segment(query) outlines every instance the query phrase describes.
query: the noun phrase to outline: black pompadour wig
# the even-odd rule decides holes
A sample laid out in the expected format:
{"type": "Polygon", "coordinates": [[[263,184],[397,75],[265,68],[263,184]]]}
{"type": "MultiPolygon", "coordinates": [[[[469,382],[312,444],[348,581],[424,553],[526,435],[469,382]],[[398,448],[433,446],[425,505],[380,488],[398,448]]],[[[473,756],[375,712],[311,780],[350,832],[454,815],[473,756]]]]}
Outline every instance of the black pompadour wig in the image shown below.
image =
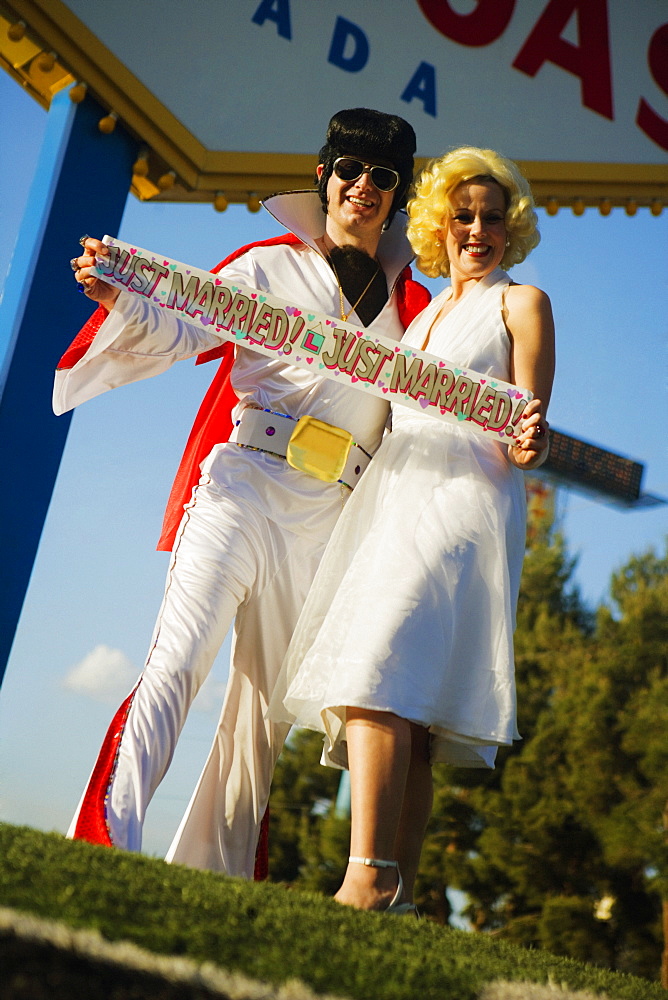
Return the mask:
{"type": "Polygon", "coordinates": [[[334,161],[341,156],[355,156],[367,162],[391,165],[401,175],[388,218],[388,224],[397,211],[405,206],[409,187],[413,179],[416,136],[412,126],[401,117],[365,108],[343,109],[332,117],[328,125],[325,144],[320,150],[318,162],[323,165],[322,175],[316,181],[324,212],[327,213],[327,184],[332,173],[334,161]]]}

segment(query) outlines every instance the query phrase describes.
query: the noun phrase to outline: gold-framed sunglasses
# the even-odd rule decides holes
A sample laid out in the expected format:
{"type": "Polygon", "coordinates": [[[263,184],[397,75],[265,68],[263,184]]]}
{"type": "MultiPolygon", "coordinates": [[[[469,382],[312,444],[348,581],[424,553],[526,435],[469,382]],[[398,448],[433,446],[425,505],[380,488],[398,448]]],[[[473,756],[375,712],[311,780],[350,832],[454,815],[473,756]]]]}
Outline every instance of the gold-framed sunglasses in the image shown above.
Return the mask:
{"type": "Polygon", "coordinates": [[[396,189],[400,181],[400,175],[394,169],[367,163],[355,157],[343,156],[334,160],[333,170],[337,177],[346,182],[353,182],[360,178],[364,173],[368,173],[373,184],[380,192],[390,192],[396,189]]]}

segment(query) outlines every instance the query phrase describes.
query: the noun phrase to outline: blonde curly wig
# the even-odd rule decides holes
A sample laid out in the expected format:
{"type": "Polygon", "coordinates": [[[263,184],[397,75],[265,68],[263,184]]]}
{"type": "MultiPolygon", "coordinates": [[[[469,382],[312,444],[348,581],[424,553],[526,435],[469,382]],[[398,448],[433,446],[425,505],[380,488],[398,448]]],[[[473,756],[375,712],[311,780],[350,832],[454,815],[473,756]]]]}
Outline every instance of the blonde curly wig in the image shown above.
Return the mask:
{"type": "Polygon", "coordinates": [[[409,221],[407,234],[416,255],[416,266],[429,277],[448,276],[450,272],[450,263],[447,257],[443,240],[438,240],[438,232],[443,229],[453,209],[451,195],[461,183],[475,180],[495,180],[504,192],[506,204],[505,223],[509,242],[499,267],[506,270],[521,262],[540,241],[533,197],[528,183],[515,163],[492,150],[461,146],[428,163],[416,181],[414,196],[408,202],[409,221]]]}

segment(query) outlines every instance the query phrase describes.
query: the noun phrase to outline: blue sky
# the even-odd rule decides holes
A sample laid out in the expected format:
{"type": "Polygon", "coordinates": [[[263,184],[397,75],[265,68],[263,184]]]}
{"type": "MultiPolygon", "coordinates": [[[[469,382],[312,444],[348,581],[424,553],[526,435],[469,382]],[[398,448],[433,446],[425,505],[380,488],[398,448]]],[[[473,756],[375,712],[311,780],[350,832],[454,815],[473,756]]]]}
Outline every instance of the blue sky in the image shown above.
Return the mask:
{"type": "MultiPolygon", "coordinates": [[[[168,556],[154,551],[167,493],[196,409],[213,372],[188,361],[163,376],[98,397],[76,412],[0,699],[0,820],[65,832],[112,714],[141,669],[161,597],[168,556]]],[[[630,219],[618,208],[606,219],[590,208],[580,219],[564,208],[553,218],[540,211],[542,243],[526,262],[511,273],[516,280],[537,284],[551,296],[557,328],[558,371],[549,416],[554,427],[645,463],[644,491],[668,497],[666,358],[668,314],[668,210],[654,218],[646,208],[630,219]]],[[[206,205],[141,204],[130,196],[119,234],[109,234],[206,269],[242,243],[278,234],[279,228],[268,216],[234,205],[221,215],[206,205]]],[[[632,555],[663,546],[668,527],[668,507],[624,512],[563,491],[558,504],[570,553],[579,559],[575,579],[591,606],[607,600],[610,575],[632,555]]],[[[46,113],[5,74],[0,72],[0,209],[0,288],[4,284],[40,146],[46,113]]],[[[228,649],[224,647],[208,682],[193,707],[171,769],[150,808],[145,831],[145,851],[160,855],[166,850],[195,783],[215,729],[225,683],[228,649]]],[[[60,251],[68,259],[76,253],[79,232],[72,232],[72,241],[60,251]]]]}

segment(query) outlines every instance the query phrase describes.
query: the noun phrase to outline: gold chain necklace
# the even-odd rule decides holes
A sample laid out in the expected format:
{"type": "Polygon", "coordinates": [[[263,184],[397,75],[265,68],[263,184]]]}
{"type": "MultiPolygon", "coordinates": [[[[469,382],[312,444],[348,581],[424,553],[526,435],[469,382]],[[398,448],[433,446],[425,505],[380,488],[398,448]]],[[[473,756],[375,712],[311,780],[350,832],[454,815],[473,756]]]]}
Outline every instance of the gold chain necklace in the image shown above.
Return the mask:
{"type": "Polygon", "coordinates": [[[346,322],[359,305],[362,300],[380,271],[380,263],[376,261],[376,270],[353,306],[346,316],[344,308],[344,295],[340,279],[334,262],[328,253],[327,257],[336,278],[339,292],[340,308],[340,318],[342,322],[346,322]]]}

